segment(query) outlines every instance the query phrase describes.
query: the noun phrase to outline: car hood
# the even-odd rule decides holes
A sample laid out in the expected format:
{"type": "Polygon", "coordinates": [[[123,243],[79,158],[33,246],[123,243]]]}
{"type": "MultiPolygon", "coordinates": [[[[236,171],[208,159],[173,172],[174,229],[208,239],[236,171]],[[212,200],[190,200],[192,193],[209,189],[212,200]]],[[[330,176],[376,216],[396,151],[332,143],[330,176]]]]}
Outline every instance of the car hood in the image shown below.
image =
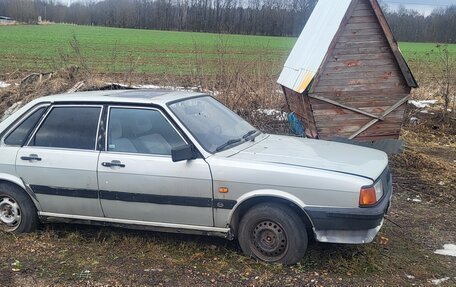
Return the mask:
{"type": "Polygon", "coordinates": [[[326,170],[335,172],[351,174],[375,180],[379,177],[386,167],[388,163],[388,158],[385,153],[377,150],[353,145],[326,141],[307,139],[285,136],[270,135],[270,136],[254,145],[240,151],[229,157],[234,159],[254,161],[281,165],[301,167],[326,170]]]}

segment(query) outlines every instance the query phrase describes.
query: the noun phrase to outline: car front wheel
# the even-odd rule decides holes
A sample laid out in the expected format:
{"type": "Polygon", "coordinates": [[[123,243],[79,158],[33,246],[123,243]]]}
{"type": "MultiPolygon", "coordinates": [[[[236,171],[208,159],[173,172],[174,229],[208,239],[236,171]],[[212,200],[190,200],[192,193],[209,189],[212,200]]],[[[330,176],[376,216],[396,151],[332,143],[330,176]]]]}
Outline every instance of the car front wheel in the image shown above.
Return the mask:
{"type": "Polygon", "coordinates": [[[284,205],[272,203],[263,203],[255,206],[248,210],[241,220],[238,232],[238,239],[243,252],[247,255],[269,263],[280,263],[288,265],[295,264],[300,261],[306,252],[308,240],[306,228],[303,222],[295,212],[288,207],[284,205]]]}
{"type": "Polygon", "coordinates": [[[38,220],[36,208],[30,198],[26,195],[24,191],[6,184],[0,184],[0,231],[19,234],[31,232],[35,230],[38,224],[38,220]]]}

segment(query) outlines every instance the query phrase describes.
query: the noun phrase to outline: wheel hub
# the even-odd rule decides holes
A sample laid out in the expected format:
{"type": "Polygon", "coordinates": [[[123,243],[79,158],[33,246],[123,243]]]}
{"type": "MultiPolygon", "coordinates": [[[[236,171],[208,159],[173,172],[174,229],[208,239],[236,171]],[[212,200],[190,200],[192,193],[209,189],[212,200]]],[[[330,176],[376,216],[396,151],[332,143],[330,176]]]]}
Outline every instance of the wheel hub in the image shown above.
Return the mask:
{"type": "Polygon", "coordinates": [[[287,245],[287,240],[286,235],[281,226],[276,223],[272,221],[261,221],[254,227],[252,237],[255,248],[264,256],[271,258],[279,258],[285,253],[287,245]]]}
{"type": "Polygon", "coordinates": [[[19,205],[11,198],[9,197],[0,197],[0,224],[6,225],[8,230],[13,230],[18,227],[21,221],[21,213],[19,205]]]}

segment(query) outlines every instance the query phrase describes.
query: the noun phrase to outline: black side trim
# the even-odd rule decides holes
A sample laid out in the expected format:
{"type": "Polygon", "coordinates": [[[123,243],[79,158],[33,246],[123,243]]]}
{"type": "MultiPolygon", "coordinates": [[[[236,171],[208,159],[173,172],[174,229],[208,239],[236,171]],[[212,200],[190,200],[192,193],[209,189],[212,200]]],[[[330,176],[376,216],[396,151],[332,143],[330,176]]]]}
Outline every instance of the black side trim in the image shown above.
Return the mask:
{"type": "Polygon", "coordinates": [[[213,200],[211,198],[178,196],[171,196],[147,194],[131,193],[111,191],[100,191],[100,193],[95,190],[73,189],[52,187],[36,185],[32,185],[31,188],[37,194],[51,195],[69,197],[85,198],[94,199],[98,199],[98,194],[100,195],[100,199],[107,200],[113,200],[129,202],[135,202],[156,204],[165,205],[189,206],[200,207],[211,207],[219,209],[226,209],[231,210],[238,202],[234,200],[217,199],[213,200]]]}
{"type": "Polygon", "coordinates": [[[135,202],[150,203],[166,205],[192,206],[199,207],[212,207],[212,200],[209,198],[189,197],[179,196],[169,196],[146,194],[131,193],[108,191],[100,191],[100,199],[107,200],[114,200],[130,202],[135,202]]]}
{"type": "Polygon", "coordinates": [[[98,191],[96,190],[73,189],[65,188],[59,188],[44,186],[36,185],[32,185],[31,188],[36,194],[40,194],[51,195],[69,197],[74,197],[85,198],[98,199],[98,191]]]}
{"type": "Polygon", "coordinates": [[[150,194],[128,193],[124,192],[106,191],[100,191],[100,199],[107,200],[115,200],[129,202],[136,202],[157,204],[164,205],[190,206],[199,207],[212,207],[220,209],[232,209],[236,205],[237,201],[233,200],[223,200],[199,197],[173,196],[158,195],[150,194]]]}
{"type": "Polygon", "coordinates": [[[213,202],[213,207],[219,209],[226,209],[231,210],[237,203],[237,201],[233,200],[218,199],[214,199],[213,202]]]}

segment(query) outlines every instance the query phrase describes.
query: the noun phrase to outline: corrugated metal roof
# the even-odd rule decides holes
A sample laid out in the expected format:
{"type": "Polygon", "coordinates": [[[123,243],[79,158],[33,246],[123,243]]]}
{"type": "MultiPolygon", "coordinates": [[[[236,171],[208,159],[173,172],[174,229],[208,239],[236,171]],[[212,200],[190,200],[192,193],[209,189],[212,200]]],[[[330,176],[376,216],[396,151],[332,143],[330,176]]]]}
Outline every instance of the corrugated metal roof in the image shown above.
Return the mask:
{"type": "Polygon", "coordinates": [[[279,78],[278,83],[299,93],[304,92],[313,79],[324,60],[330,46],[350,5],[351,0],[319,0],[313,12],[297,41],[284,66],[284,68],[279,78]]]}

